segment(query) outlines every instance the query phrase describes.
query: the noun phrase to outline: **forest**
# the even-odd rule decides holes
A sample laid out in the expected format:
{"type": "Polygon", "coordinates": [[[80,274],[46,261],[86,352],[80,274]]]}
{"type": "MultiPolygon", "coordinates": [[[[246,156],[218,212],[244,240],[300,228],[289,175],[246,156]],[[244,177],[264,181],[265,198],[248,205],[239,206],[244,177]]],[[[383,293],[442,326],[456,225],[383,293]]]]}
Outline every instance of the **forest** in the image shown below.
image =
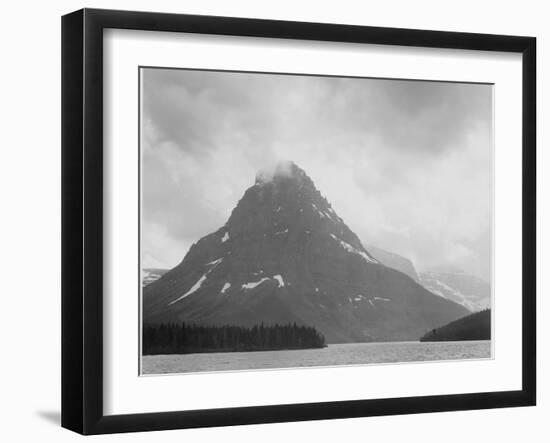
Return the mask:
{"type": "Polygon", "coordinates": [[[491,340],[491,309],[486,309],[461,318],[439,328],[434,329],[423,336],[419,341],[449,341],[472,340],[491,340]]]}
{"type": "Polygon", "coordinates": [[[143,330],[142,351],[143,355],[174,354],[202,353],[207,352],[236,352],[317,348],[322,348],[326,346],[324,336],[318,332],[315,328],[307,326],[300,326],[295,323],[282,325],[255,325],[251,327],[246,327],[226,325],[222,326],[200,326],[192,324],[178,323],[156,325],[144,325],[143,330]]]}

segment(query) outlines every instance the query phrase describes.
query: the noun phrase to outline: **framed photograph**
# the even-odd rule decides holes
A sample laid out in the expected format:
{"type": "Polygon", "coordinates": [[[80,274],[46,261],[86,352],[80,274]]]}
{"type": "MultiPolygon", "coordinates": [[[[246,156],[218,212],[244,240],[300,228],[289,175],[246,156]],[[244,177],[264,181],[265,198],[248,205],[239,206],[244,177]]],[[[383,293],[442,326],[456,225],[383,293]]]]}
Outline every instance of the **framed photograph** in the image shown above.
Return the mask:
{"type": "Polygon", "coordinates": [[[62,426],[83,434],[93,434],[535,405],[536,398],[536,232],[535,79],[536,43],[535,38],[236,18],[84,9],[62,17],[62,254],[62,426]]]}

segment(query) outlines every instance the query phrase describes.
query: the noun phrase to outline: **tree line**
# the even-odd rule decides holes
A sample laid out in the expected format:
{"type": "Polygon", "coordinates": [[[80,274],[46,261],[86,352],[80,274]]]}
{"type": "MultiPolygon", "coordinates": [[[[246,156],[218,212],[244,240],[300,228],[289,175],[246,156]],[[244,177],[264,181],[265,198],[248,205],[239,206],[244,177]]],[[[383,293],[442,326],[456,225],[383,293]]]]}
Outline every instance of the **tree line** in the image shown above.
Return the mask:
{"type": "Polygon", "coordinates": [[[168,354],[179,354],[209,352],[234,352],[268,350],[319,348],[325,347],[325,337],[314,328],[307,326],[300,326],[295,323],[268,325],[263,324],[246,327],[226,325],[222,326],[200,326],[192,324],[178,323],[156,325],[144,325],[142,333],[142,351],[143,355],[168,354]]]}
{"type": "Polygon", "coordinates": [[[486,309],[481,311],[468,315],[439,328],[434,329],[420,338],[420,341],[451,341],[474,340],[491,340],[491,309],[486,309]]]}

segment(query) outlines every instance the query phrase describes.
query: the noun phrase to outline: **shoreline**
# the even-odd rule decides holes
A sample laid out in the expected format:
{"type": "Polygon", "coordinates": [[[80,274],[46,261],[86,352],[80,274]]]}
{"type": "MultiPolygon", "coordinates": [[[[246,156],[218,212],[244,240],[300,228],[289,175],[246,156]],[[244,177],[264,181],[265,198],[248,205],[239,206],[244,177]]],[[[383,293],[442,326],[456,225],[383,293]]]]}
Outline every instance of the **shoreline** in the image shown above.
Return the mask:
{"type": "Polygon", "coordinates": [[[203,354],[220,354],[243,353],[265,352],[274,351],[295,351],[306,350],[325,349],[330,346],[355,345],[363,344],[368,345],[399,344],[410,344],[414,343],[418,344],[439,343],[455,343],[478,342],[490,342],[493,340],[489,339],[490,340],[463,340],[431,341],[410,340],[408,341],[391,341],[369,342],[332,343],[328,343],[321,347],[295,347],[273,348],[249,349],[219,349],[213,350],[209,349],[199,350],[194,350],[189,352],[179,353],[174,352],[172,353],[142,353],[140,357],[171,356],[198,355],[203,354]]]}
{"type": "Polygon", "coordinates": [[[288,347],[266,348],[260,348],[238,349],[230,348],[232,349],[204,349],[202,350],[194,349],[188,352],[172,352],[168,353],[164,352],[152,353],[142,353],[143,357],[147,356],[170,355],[188,355],[197,354],[220,353],[236,353],[274,351],[304,350],[328,348],[328,343],[323,346],[311,347],[288,347]]]}

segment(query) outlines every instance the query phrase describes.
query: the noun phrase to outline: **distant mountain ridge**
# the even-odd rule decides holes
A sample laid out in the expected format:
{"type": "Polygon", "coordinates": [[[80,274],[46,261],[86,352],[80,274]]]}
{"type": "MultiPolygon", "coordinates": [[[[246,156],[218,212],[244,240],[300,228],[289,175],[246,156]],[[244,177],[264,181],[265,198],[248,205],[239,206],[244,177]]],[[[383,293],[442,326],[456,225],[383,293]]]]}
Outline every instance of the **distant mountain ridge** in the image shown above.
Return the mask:
{"type": "Polygon", "coordinates": [[[448,272],[426,271],[420,273],[420,283],[428,290],[449,300],[451,300],[462,305],[472,312],[479,311],[484,309],[491,308],[491,284],[480,278],[463,272],[448,272]]]}
{"type": "Polygon", "coordinates": [[[151,283],[157,280],[161,277],[168,271],[167,269],[155,268],[144,268],[142,271],[142,286],[146,286],[151,283]]]}
{"type": "Polygon", "coordinates": [[[405,274],[383,264],[363,246],[356,234],[341,219],[304,171],[293,163],[279,163],[274,170],[258,172],[254,185],[247,189],[223,227],[199,240],[192,246],[180,264],[143,289],[143,319],[146,324],[177,322],[209,326],[233,325],[247,327],[263,323],[267,325],[294,323],[314,327],[326,337],[327,343],[400,340],[415,340],[426,331],[468,314],[464,307],[431,293],[405,274]]]}
{"type": "Polygon", "coordinates": [[[410,277],[417,282],[419,282],[419,277],[412,261],[405,257],[389,251],[370,245],[369,250],[379,261],[387,266],[397,270],[404,273],[410,277]]]}
{"type": "Polygon", "coordinates": [[[373,246],[369,246],[369,251],[383,264],[404,273],[408,275],[431,292],[444,298],[455,302],[462,305],[469,310],[474,312],[489,308],[491,307],[491,284],[480,278],[456,269],[427,270],[420,273],[416,271],[414,264],[410,259],[395,253],[373,246]]]}

